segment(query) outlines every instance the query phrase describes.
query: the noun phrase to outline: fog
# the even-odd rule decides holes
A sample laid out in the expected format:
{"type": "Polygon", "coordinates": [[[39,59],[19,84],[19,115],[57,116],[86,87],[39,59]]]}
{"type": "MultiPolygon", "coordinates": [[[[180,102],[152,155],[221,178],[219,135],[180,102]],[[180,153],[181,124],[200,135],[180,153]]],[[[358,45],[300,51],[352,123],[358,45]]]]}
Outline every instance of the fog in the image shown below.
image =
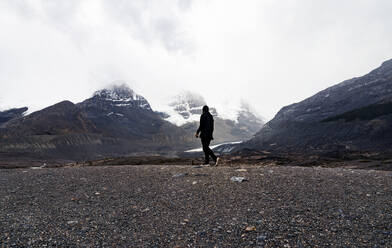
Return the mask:
{"type": "Polygon", "coordinates": [[[0,8],[0,110],[15,107],[28,106],[33,111],[63,100],[78,102],[90,96],[94,91],[118,81],[124,81],[138,93],[147,98],[155,110],[159,110],[169,103],[173,96],[186,90],[203,95],[209,105],[217,107],[222,113],[228,113],[243,101],[247,102],[261,115],[268,119],[272,118],[281,107],[304,99],[325,88],[350,78],[362,75],[377,67],[384,61],[392,58],[392,2],[388,0],[280,0],[249,0],[245,1],[213,0],[131,0],[1,0],[0,8]]]}

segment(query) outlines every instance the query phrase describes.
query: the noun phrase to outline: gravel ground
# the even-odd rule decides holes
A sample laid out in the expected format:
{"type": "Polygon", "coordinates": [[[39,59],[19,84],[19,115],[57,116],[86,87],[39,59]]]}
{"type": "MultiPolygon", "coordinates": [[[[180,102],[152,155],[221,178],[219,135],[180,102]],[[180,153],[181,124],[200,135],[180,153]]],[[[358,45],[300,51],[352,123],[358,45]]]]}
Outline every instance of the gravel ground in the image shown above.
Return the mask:
{"type": "Polygon", "coordinates": [[[233,167],[194,168],[190,166],[145,165],[141,166],[110,166],[27,169],[0,169],[0,247],[202,247],[392,247],[392,171],[359,170],[336,168],[273,166],[255,166],[249,165],[233,167]],[[247,181],[234,182],[229,179],[234,176],[246,177],[247,181]]]}

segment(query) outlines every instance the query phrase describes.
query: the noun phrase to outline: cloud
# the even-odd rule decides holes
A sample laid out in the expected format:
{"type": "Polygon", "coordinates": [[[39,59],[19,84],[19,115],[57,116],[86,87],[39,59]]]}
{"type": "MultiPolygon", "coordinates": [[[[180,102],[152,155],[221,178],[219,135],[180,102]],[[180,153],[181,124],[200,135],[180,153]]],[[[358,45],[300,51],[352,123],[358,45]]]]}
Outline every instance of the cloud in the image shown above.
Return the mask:
{"type": "Polygon", "coordinates": [[[193,1],[192,3],[192,0],[178,0],[177,3],[178,7],[183,11],[186,11],[191,9],[193,1]]]}
{"type": "Polygon", "coordinates": [[[103,1],[103,5],[109,18],[117,21],[116,25],[122,26],[128,34],[135,38],[141,39],[145,43],[150,44],[158,41],[169,51],[190,52],[195,47],[191,40],[181,24],[181,18],[184,18],[184,13],[191,7],[191,0],[182,0],[173,5],[173,1],[163,0],[136,0],[132,1],[103,1]]]}
{"type": "Polygon", "coordinates": [[[327,87],[346,79],[364,74],[392,57],[392,34],[389,30],[392,23],[392,2],[385,0],[348,0],[344,1],[284,0],[251,0],[244,2],[225,0],[131,0],[5,0],[0,2],[0,109],[28,105],[35,110],[65,99],[77,102],[89,97],[94,91],[117,80],[123,80],[150,101],[153,108],[158,109],[170,102],[170,97],[184,90],[195,92],[203,95],[208,104],[228,113],[244,99],[262,115],[270,119],[282,106],[299,101],[327,87]]]}
{"type": "Polygon", "coordinates": [[[143,66],[150,64],[148,60],[157,59],[161,56],[169,57],[164,50],[170,53],[191,53],[194,47],[186,36],[186,32],[181,29],[178,19],[180,11],[178,6],[167,8],[163,1],[43,1],[3,1],[0,10],[0,27],[2,31],[0,35],[0,95],[3,99],[2,109],[15,106],[29,105],[35,110],[64,99],[80,101],[87,97],[96,89],[116,80],[125,80],[142,84],[145,79],[144,75],[151,74],[150,69],[143,66]],[[153,55],[150,50],[156,50],[153,55]],[[159,14],[159,9],[164,11],[159,14]]]}
{"type": "Polygon", "coordinates": [[[53,28],[69,35],[76,41],[83,38],[88,39],[89,36],[100,29],[113,27],[118,28],[122,28],[132,38],[141,40],[148,45],[155,42],[161,42],[164,47],[171,51],[189,50],[192,41],[182,27],[180,18],[184,18],[183,13],[187,12],[191,6],[192,0],[179,0],[176,5],[170,0],[135,0],[131,1],[123,0],[85,0],[81,1],[75,0],[64,1],[60,0],[17,1],[8,1],[3,2],[4,7],[9,11],[21,18],[40,22],[53,28]]]}

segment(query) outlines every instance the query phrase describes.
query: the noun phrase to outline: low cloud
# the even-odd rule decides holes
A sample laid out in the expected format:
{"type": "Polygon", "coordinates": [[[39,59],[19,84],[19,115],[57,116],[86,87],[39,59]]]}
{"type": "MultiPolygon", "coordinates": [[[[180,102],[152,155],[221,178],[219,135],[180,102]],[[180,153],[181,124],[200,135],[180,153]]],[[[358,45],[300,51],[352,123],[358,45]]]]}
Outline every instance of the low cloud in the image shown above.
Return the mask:
{"type": "Polygon", "coordinates": [[[329,86],[349,78],[362,75],[381,64],[384,60],[392,58],[392,34],[389,30],[392,24],[392,2],[385,0],[372,0],[322,1],[304,0],[260,1],[252,0],[244,2],[225,0],[132,0],[5,0],[0,2],[0,103],[0,109],[27,105],[35,110],[65,99],[77,102],[89,97],[94,91],[118,80],[123,80],[150,101],[153,108],[158,109],[170,102],[170,97],[186,89],[203,95],[208,104],[228,112],[244,99],[262,115],[270,119],[282,106],[299,101],[329,86]]]}

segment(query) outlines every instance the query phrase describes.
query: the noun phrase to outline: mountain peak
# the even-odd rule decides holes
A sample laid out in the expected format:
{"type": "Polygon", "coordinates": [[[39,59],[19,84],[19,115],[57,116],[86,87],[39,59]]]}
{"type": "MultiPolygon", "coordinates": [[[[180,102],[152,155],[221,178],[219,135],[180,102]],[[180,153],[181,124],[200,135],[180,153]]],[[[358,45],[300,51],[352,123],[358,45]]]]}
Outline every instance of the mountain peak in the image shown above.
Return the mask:
{"type": "MultiPolygon", "coordinates": [[[[223,114],[219,111],[219,115],[216,108],[210,106],[210,113],[215,117],[216,117],[218,129],[226,130],[227,132],[223,131],[217,131],[221,133],[222,137],[232,137],[233,133],[229,134],[231,132],[235,133],[234,137],[241,137],[241,139],[248,138],[248,134],[252,133],[252,135],[258,131],[264,123],[263,119],[259,117],[250,105],[246,102],[242,100],[241,106],[231,109],[223,114]],[[227,131],[227,130],[233,127],[233,131],[227,131]]],[[[193,125],[198,123],[200,119],[200,115],[202,114],[202,107],[207,104],[202,96],[196,93],[188,92],[183,92],[175,97],[162,111],[164,112],[164,119],[178,126],[189,124],[193,125]]]]}
{"type": "Polygon", "coordinates": [[[113,105],[117,107],[137,107],[142,108],[147,110],[151,110],[151,107],[147,100],[142,96],[137,94],[127,84],[124,83],[120,84],[115,84],[103,89],[97,91],[93,94],[93,98],[105,101],[105,102],[109,102],[113,105]]]}
{"type": "MultiPolygon", "coordinates": [[[[174,97],[174,100],[170,102],[164,111],[166,115],[165,121],[166,120],[178,126],[180,126],[186,123],[194,122],[200,120],[200,116],[202,113],[202,109],[204,105],[207,105],[204,97],[199,94],[188,91],[185,91],[174,97]]],[[[210,106],[210,113],[215,116],[217,115],[216,109],[210,106]]]]}
{"type": "Polygon", "coordinates": [[[206,105],[206,101],[205,101],[204,97],[199,94],[190,92],[191,91],[186,91],[176,96],[174,101],[171,104],[170,102],[170,106],[187,105],[190,107],[188,108],[197,108],[206,105]]]}
{"type": "Polygon", "coordinates": [[[242,100],[241,103],[240,108],[238,111],[238,115],[236,120],[239,122],[246,120],[246,122],[251,122],[249,121],[256,123],[261,126],[263,125],[265,121],[263,117],[259,115],[255,109],[247,102],[244,100],[242,100]]]}
{"type": "Polygon", "coordinates": [[[93,96],[96,97],[104,98],[108,100],[122,100],[126,99],[133,100],[139,100],[138,98],[142,97],[138,95],[129,87],[129,86],[124,83],[120,85],[112,85],[106,88],[96,91],[93,96]]]}

